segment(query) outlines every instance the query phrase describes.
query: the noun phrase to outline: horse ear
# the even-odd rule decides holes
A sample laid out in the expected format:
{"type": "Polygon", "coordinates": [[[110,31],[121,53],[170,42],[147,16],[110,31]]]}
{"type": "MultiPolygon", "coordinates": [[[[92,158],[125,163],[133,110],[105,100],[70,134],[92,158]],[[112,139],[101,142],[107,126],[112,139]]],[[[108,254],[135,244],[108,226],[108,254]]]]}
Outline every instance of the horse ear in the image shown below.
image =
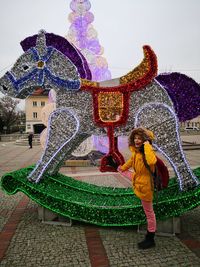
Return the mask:
{"type": "Polygon", "coordinates": [[[41,56],[45,54],[47,50],[46,41],[45,30],[40,30],[37,37],[36,43],[36,47],[38,51],[40,56],[41,56]]]}

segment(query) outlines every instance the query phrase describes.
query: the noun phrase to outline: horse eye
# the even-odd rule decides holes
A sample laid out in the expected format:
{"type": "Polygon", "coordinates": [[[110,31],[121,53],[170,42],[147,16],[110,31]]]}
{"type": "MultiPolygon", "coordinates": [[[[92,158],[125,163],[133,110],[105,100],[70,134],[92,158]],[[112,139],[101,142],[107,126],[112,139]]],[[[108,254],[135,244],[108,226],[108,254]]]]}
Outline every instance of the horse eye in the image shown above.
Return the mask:
{"type": "Polygon", "coordinates": [[[29,68],[29,66],[28,65],[24,65],[23,68],[24,70],[28,70],[29,68]]]}
{"type": "Polygon", "coordinates": [[[3,87],[3,90],[8,90],[8,89],[5,85],[1,86],[3,87]]]}

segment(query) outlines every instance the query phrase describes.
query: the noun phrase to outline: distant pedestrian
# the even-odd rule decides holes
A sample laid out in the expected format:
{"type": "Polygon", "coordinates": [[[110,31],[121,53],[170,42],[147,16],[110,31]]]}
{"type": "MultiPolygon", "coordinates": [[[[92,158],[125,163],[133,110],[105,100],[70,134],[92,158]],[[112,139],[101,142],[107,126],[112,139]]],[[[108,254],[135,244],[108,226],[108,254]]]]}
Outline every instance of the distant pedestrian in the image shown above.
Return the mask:
{"type": "Polygon", "coordinates": [[[30,150],[32,148],[33,134],[34,133],[29,133],[28,137],[28,141],[30,148],[29,146],[30,150]]]}

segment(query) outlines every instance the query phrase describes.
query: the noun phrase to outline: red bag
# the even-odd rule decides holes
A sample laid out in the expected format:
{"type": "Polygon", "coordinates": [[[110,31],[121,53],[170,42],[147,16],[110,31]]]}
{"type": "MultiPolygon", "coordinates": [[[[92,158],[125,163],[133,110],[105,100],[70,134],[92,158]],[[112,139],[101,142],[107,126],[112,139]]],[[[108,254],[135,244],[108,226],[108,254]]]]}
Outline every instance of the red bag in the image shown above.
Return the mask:
{"type": "Polygon", "coordinates": [[[156,155],[157,159],[156,166],[155,165],[154,182],[154,188],[159,191],[163,189],[168,187],[169,181],[169,172],[167,167],[163,161],[158,157],[156,155]]]}

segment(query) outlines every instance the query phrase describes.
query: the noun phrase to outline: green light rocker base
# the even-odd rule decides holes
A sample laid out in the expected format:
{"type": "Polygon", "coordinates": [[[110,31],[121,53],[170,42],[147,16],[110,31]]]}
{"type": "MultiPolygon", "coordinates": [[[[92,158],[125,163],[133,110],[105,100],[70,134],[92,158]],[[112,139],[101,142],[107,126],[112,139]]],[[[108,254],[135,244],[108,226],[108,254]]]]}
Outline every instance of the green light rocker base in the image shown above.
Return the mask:
{"type": "MultiPolygon", "coordinates": [[[[46,208],[58,214],[69,218],[75,220],[102,226],[123,226],[140,225],[146,222],[145,216],[139,199],[134,194],[131,188],[115,188],[98,186],[79,181],[61,174],[59,173],[54,176],[47,176],[37,184],[32,183],[27,180],[27,177],[33,168],[32,166],[8,173],[2,176],[1,181],[1,187],[7,194],[11,195],[20,191],[27,195],[28,197],[41,206],[46,208]]],[[[177,217],[190,210],[191,210],[200,205],[200,186],[194,188],[187,191],[180,191],[176,178],[171,178],[168,188],[158,192],[158,198],[155,197],[154,208],[157,220],[165,220],[173,217],[177,217]]],[[[193,171],[198,178],[200,178],[200,167],[193,171]]]]}

